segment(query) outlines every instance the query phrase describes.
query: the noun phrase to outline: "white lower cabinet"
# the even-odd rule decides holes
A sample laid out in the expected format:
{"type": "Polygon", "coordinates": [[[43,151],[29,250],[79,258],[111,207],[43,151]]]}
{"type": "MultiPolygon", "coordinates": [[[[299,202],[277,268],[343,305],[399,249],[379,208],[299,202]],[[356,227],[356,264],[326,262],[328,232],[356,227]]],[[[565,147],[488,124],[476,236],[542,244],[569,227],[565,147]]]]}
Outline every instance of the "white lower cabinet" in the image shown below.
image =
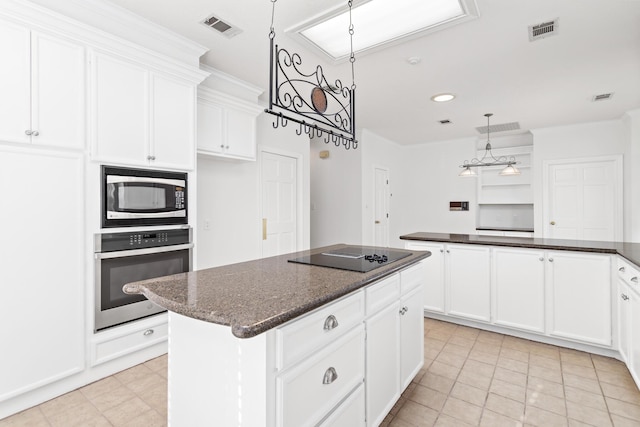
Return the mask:
{"type": "Polygon", "coordinates": [[[338,408],[319,426],[324,427],[363,427],[366,425],[365,414],[365,397],[364,384],[360,384],[338,408]]]}
{"type": "Polygon", "coordinates": [[[445,265],[446,279],[445,284],[448,292],[446,305],[448,314],[489,323],[491,310],[490,301],[490,248],[485,246],[463,245],[447,245],[445,265]]]}
{"type": "Polygon", "coordinates": [[[619,349],[622,357],[637,384],[640,386],[640,285],[639,283],[640,271],[618,257],[618,291],[617,295],[618,317],[618,327],[619,349]]]}
{"type": "Polygon", "coordinates": [[[607,346],[611,346],[612,342],[611,329],[611,257],[607,255],[555,251],[557,252],[548,252],[548,284],[550,312],[550,320],[549,331],[550,335],[579,341],[607,346]]]}
{"type": "Polygon", "coordinates": [[[423,296],[424,296],[423,306],[425,310],[437,313],[445,313],[445,245],[440,243],[416,242],[408,242],[405,247],[408,250],[429,251],[432,255],[422,261],[425,266],[425,272],[424,279],[425,283],[423,296]]]}
{"type": "Polygon", "coordinates": [[[494,248],[493,253],[492,265],[493,277],[493,318],[495,324],[512,328],[541,333],[545,332],[545,256],[544,251],[523,249],[501,248],[494,248]]]}
{"type": "Polygon", "coordinates": [[[426,265],[424,261],[398,274],[366,288],[367,306],[367,318],[365,322],[367,331],[366,356],[367,366],[365,380],[366,392],[367,426],[378,426],[396,402],[402,392],[409,384],[424,363],[424,320],[422,307],[423,299],[424,280],[426,265]]]}

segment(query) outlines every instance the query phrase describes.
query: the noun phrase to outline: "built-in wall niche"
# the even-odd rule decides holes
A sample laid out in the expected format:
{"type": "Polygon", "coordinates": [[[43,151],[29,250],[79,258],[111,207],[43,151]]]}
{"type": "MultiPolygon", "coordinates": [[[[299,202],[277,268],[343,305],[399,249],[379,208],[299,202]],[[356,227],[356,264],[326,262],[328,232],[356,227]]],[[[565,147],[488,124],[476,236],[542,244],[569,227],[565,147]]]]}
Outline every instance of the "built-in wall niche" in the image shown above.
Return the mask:
{"type": "Polygon", "coordinates": [[[505,166],[486,167],[478,168],[478,204],[533,204],[533,192],[532,159],[533,145],[525,146],[502,148],[492,150],[495,157],[504,156],[509,157],[513,156],[517,160],[516,167],[520,172],[520,175],[503,176],[499,174],[505,166]]]}
{"type": "Polygon", "coordinates": [[[512,230],[523,231],[533,231],[534,227],[534,223],[533,204],[486,204],[478,206],[476,229],[512,230]]]}

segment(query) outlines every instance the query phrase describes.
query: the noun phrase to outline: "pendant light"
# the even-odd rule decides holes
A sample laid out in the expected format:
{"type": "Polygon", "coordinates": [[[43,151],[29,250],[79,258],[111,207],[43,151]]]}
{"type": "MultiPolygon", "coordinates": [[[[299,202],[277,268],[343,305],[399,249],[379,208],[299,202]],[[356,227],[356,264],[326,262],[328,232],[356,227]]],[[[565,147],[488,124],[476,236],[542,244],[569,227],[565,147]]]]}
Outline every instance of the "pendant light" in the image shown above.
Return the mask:
{"type": "Polygon", "coordinates": [[[502,176],[511,176],[520,175],[520,171],[513,165],[517,164],[514,156],[500,156],[496,158],[491,151],[492,149],[490,141],[490,128],[489,123],[492,113],[488,113],[483,116],[487,117],[487,140],[485,148],[485,153],[481,159],[474,158],[469,161],[465,160],[463,165],[458,166],[463,169],[458,176],[465,177],[477,176],[477,174],[472,168],[480,167],[505,166],[498,174],[502,176]]]}

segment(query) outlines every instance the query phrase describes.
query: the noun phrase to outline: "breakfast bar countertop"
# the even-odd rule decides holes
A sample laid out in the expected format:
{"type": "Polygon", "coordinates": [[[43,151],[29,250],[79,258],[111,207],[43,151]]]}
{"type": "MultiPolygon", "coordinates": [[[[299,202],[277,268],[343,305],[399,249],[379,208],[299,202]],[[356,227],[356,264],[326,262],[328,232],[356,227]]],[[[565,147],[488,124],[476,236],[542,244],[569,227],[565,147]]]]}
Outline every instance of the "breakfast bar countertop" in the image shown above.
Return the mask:
{"type": "Polygon", "coordinates": [[[418,232],[401,236],[400,239],[410,241],[424,241],[448,243],[475,244],[480,245],[499,246],[553,250],[560,250],[586,252],[614,254],[617,254],[640,267],[640,243],[597,241],[575,240],[540,238],[489,236],[479,235],[439,233],[425,232],[418,232]]]}
{"type": "Polygon", "coordinates": [[[391,262],[366,273],[287,262],[291,259],[343,248],[347,246],[341,244],[310,250],[157,278],[126,284],[123,289],[127,294],[142,294],[154,303],[173,312],[208,322],[230,326],[232,334],[239,338],[249,338],[271,329],[396,272],[430,256],[429,251],[407,251],[400,249],[394,249],[412,254],[395,262],[391,262]]]}

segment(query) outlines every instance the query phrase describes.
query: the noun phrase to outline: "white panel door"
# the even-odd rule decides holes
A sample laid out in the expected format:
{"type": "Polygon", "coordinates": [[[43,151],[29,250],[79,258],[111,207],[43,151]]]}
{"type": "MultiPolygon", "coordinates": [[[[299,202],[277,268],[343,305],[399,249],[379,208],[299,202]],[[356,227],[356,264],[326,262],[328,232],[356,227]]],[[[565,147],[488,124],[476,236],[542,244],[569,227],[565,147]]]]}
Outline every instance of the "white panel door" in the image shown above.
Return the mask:
{"type": "Polygon", "coordinates": [[[614,241],[620,236],[616,236],[616,222],[619,222],[617,193],[621,190],[617,188],[617,165],[615,160],[598,161],[577,163],[573,162],[549,165],[548,207],[545,237],[549,238],[608,241],[614,241]]]}
{"type": "Polygon", "coordinates": [[[193,170],[195,145],[195,89],[194,85],[156,75],[152,76],[152,92],[151,131],[153,166],[187,170],[193,170]]]}
{"type": "Polygon", "coordinates": [[[297,158],[262,151],[261,160],[262,196],[262,256],[265,257],[294,252],[297,250],[297,207],[298,203],[297,196],[297,158]]]}
{"type": "Polygon", "coordinates": [[[92,59],[92,86],[93,120],[92,128],[93,138],[92,158],[110,162],[136,164],[147,164],[149,154],[149,117],[148,74],[147,70],[132,63],[127,62],[102,54],[95,54],[92,59]]]}
{"type": "Polygon", "coordinates": [[[0,56],[2,60],[0,71],[0,141],[28,143],[31,138],[24,132],[31,129],[30,116],[30,33],[28,29],[14,25],[4,21],[0,21],[0,56]]]}
{"type": "Polygon", "coordinates": [[[518,249],[496,248],[493,250],[494,292],[494,322],[500,325],[538,332],[544,332],[545,326],[545,313],[544,309],[545,295],[544,291],[545,279],[545,256],[544,251],[518,249]]]}
{"type": "Polygon", "coordinates": [[[486,322],[490,321],[490,251],[489,247],[466,245],[448,245],[446,249],[446,269],[448,276],[448,292],[447,305],[449,314],[486,322]]]}
{"type": "Polygon", "coordinates": [[[32,36],[32,131],[37,132],[32,138],[33,143],[52,146],[61,146],[79,149],[84,148],[86,139],[85,120],[85,88],[86,84],[85,59],[85,51],[82,46],[34,32],[32,36]]]}
{"type": "Polygon", "coordinates": [[[389,170],[375,167],[374,170],[374,245],[381,247],[389,247],[389,170]]]}
{"type": "Polygon", "coordinates": [[[550,305],[552,312],[550,331],[551,335],[587,342],[605,345],[611,345],[611,260],[609,255],[603,255],[583,254],[571,252],[548,252],[548,275],[549,291],[551,298],[550,305]]]}
{"type": "Polygon", "coordinates": [[[0,149],[0,191],[11,196],[11,208],[0,209],[0,223],[4,224],[0,252],[0,286],[2,293],[0,301],[0,341],[2,348],[0,355],[0,402],[83,370],[85,353],[84,341],[85,331],[85,295],[89,285],[84,281],[85,261],[84,233],[83,158],[81,154],[61,154],[0,149]],[[64,208],[53,208],[60,205],[62,192],[64,196],[64,208]]]}

